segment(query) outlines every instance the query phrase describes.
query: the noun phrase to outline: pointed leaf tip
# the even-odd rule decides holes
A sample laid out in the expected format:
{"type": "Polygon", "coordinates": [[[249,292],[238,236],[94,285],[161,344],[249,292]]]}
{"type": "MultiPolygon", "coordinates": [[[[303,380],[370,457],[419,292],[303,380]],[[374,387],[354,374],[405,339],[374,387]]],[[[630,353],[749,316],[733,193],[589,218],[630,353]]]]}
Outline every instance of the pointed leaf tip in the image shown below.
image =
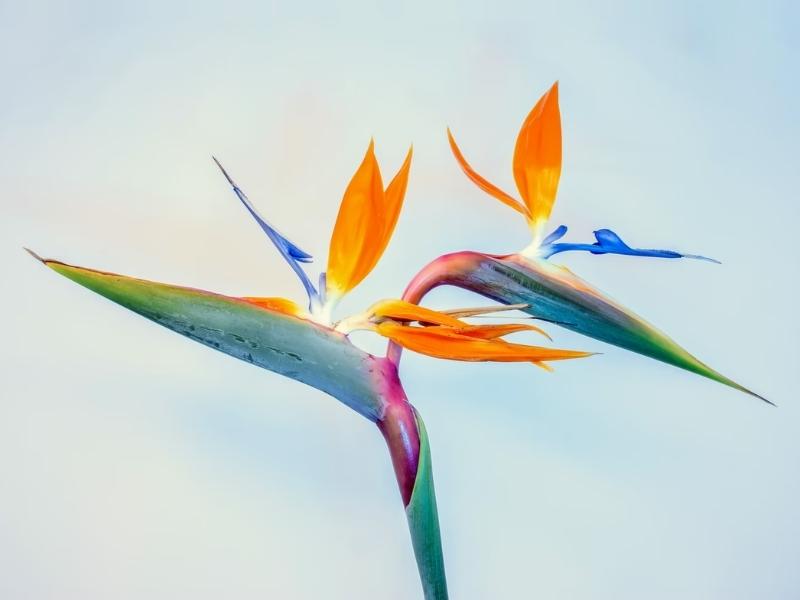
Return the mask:
{"type": "Polygon", "coordinates": [[[35,259],[42,263],[46,263],[46,259],[43,258],[36,253],[32,250],[26,247],[23,247],[24,250],[35,259]]]}
{"type": "Polygon", "coordinates": [[[717,379],[718,382],[722,383],[756,398],[771,406],[775,407],[779,406],[777,404],[769,400],[760,394],[756,393],[751,390],[740,385],[727,378],[722,377],[722,379],[717,379]]]}
{"type": "Polygon", "coordinates": [[[524,311],[536,318],[549,321],[576,332],[697,374],[757,398],[769,404],[775,404],[716,371],[695,357],[665,334],[625,307],[613,301],[606,295],[566,269],[543,259],[510,258],[502,259],[476,254],[478,262],[464,262],[464,271],[451,280],[454,284],[480,293],[495,301],[513,303],[527,302],[531,307],[524,311]],[[480,268],[480,277],[472,276],[480,268]]]}
{"type": "Polygon", "coordinates": [[[308,384],[329,394],[374,422],[381,417],[384,402],[375,385],[375,358],[350,344],[345,336],[296,316],[298,307],[288,300],[277,298],[237,298],[201,290],[154,282],[72,265],[48,258],[44,263],[57,273],[158,324],[207,346],[252,364],[308,384]]]}
{"type": "Polygon", "coordinates": [[[220,162],[216,157],[212,155],[212,159],[216,165],[222,173],[230,185],[234,186],[236,185],[230,176],[220,162]]]}

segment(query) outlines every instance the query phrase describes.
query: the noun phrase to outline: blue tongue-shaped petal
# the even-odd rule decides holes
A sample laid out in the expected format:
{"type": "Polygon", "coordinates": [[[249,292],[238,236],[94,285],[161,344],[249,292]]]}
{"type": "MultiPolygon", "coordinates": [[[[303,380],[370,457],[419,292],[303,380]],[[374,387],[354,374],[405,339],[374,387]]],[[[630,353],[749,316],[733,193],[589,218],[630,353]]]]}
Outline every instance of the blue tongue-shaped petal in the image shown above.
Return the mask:
{"type": "Polygon", "coordinates": [[[535,318],[550,322],[581,334],[678,367],[768,401],[718,372],[696,358],[664,333],[567,269],[543,258],[530,258],[519,255],[491,256],[473,252],[460,252],[438,258],[423,269],[403,296],[405,300],[417,303],[433,288],[442,285],[452,285],[476,292],[503,304],[516,306],[525,305],[520,309],[535,318]]]}
{"type": "Polygon", "coordinates": [[[596,242],[592,244],[560,243],[551,243],[566,234],[566,227],[562,226],[546,238],[542,246],[542,257],[548,258],[560,252],[573,251],[586,251],[596,255],[603,254],[615,254],[633,256],[661,258],[687,258],[710,261],[719,264],[717,260],[699,255],[685,254],[670,250],[630,248],[616,233],[609,229],[601,229],[594,232],[596,242]]]}
{"type": "Polygon", "coordinates": [[[560,239],[567,233],[568,229],[566,225],[561,225],[555,229],[555,230],[545,237],[541,244],[543,247],[548,246],[553,243],[560,239]]]}
{"type": "Polygon", "coordinates": [[[630,247],[626,244],[623,241],[617,234],[609,229],[601,229],[594,231],[594,234],[598,244],[604,248],[613,249],[630,250],[630,247]]]}
{"type": "Polygon", "coordinates": [[[286,248],[290,255],[296,260],[300,262],[308,263],[313,262],[313,256],[305,252],[298,247],[287,239],[280,235],[276,230],[276,234],[286,243],[286,248]]]}
{"type": "Polygon", "coordinates": [[[218,160],[214,156],[212,158],[232,187],[236,195],[251,215],[273,242],[280,246],[290,257],[299,262],[309,263],[313,261],[312,255],[304,251],[281,234],[260,215],[244,192],[238,186],[233,180],[218,160]]]}
{"type": "Polygon", "coordinates": [[[301,249],[282,235],[264,219],[260,215],[244,193],[238,186],[215,157],[212,157],[214,161],[232,187],[235,194],[272,242],[299,278],[309,297],[310,305],[314,304],[318,299],[318,293],[299,263],[308,263],[313,260],[313,256],[301,249]]]}

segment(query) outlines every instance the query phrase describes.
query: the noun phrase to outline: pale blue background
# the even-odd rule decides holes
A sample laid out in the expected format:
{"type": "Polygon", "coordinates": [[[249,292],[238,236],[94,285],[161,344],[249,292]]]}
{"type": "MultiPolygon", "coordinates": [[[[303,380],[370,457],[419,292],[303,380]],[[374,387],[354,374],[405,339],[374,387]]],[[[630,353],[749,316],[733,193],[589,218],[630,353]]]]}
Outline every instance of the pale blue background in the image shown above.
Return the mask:
{"type": "MultiPolygon", "coordinates": [[[[778,410],[704,379],[556,329],[558,345],[604,352],[589,360],[559,365],[552,376],[530,366],[456,364],[410,355],[402,363],[406,386],[430,430],[452,599],[790,599],[800,597],[797,257],[800,16],[794,2],[712,3],[368,3],[343,6],[253,2],[20,3],[3,0],[0,4],[0,174],[3,340],[0,415],[0,597],[10,599],[303,598],[404,600],[421,596],[400,501],[382,440],[369,423],[317,391],[208,350],[134,316],[36,265],[19,247],[89,266],[229,293],[301,297],[301,288],[229,192],[209,158],[215,152],[275,223],[323,259],[341,193],[373,135],[385,174],[396,170],[409,143],[416,149],[406,207],[393,242],[376,272],[343,304],[340,316],[400,292],[417,268],[439,253],[466,248],[507,253],[527,245],[527,230],[517,215],[478,191],[459,172],[445,144],[448,123],[480,172],[510,189],[513,142],[523,117],[552,81],[560,79],[565,153],[561,191],[552,224],[569,223],[573,240],[586,240],[594,228],[612,227],[634,245],[671,248],[718,257],[725,264],[564,255],[565,264],[648,318],[717,368],[780,404],[778,410]]],[[[427,300],[432,307],[476,303],[464,292],[439,291],[427,300]]],[[[363,335],[358,341],[376,349],[382,345],[363,335]]]]}

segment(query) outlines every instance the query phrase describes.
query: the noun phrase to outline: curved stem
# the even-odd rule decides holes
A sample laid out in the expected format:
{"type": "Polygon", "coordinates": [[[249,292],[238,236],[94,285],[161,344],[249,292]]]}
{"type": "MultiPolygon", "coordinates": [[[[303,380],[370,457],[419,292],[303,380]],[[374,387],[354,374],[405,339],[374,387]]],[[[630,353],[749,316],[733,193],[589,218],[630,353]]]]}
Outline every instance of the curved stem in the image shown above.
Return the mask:
{"type": "Polygon", "coordinates": [[[394,363],[359,350],[343,334],[304,319],[258,306],[244,300],[195,289],[147,281],[110,273],[73,266],[33,255],[50,268],[81,285],[163,326],[224,353],[307,384],[331,395],[376,424],[386,439],[403,501],[426,600],[447,600],[447,590],[427,437],[420,417],[408,402],[394,363]]]}
{"type": "MultiPolygon", "coordinates": [[[[436,287],[454,282],[458,278],[458,274],[474,270],[481,259],[485,258],[485,255],[468,251],[463,251],[440,256],[429,263],[418,272],[407,286],[402,296],[403,300],[417,305],[427,293],[436,287]]],[[[402,351],[402,347],[390,340],[387,347],[387,358],[393,365],[398,366],[402,351]]]]}
{"type": "Polygon", "coordinates": [[[399,379],[393,362],[383,358],[382,396],[386,402],[384,414],[377,424],[387,443],[397,479],[405,510],[425,600],[447,600],[448,596],[437,508],[432,474],[429,444],[423,421],[412,405],[408,401],[399,379]]]}
{"type": "Polygon", "coordinates": [[[404,505],[407,506],[411,499],[418,470],[420,447],[420,438],[413,409],[407,399],[395,367],[388,359],[383,372],[381,395],[385,403],[384,413],[377,425],[387,443],[404,505]]]}
{"type": "MultiPolygon", "coordinates": [[[[516,254],[501,256],[465,251],[439,257],[423,268],[407,287],[403,297],[407,302],[418,303],[427,292],[440,285],[451,285],[472,291],[503,304],[526,304],[524,311],[533,317],[547,321],[578,333],[663,362],[697,374],[754,396],[771,404],[768,400],[718,372],[694,356],[667,335],[566,268],[544,259],[527,257],[516,254]]],[[[387,351],[387,357],[396,367],[399,362],[402,349],[391,343],[387,351]]]]}

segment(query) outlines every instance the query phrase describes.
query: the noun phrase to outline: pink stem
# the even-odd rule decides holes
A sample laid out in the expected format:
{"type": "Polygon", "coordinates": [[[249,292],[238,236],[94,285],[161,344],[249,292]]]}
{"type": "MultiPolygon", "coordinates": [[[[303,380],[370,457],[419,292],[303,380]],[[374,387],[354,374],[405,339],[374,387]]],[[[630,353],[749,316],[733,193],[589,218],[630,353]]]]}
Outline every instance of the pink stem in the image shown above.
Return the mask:
{"type": "MultiPolygon", "coordinates": [[[[476,263],[486,258],[486,255],[469,251],[463,251],[440,256],[429,263],[418,272],[407,286],[401,299],[417,305],[427,293],[436,287],[449,283],[465,272],[474,270],[476,263]]],[[[387,347],[387,360],[397,367],[402,353],[402,347],[390,340],[387,347]]]]}
{"type": "Polygon", "coordinates": [[[382,395],[386,402],[384,414],[377,424],[387,443],[404,505],[408,506],[413,491],[419,465],[420,443],[419,433],[413,409],[408,401],[398,376],[396,365],[387,359],[377,359],[382,361],[381,385],[382,395]]]}

